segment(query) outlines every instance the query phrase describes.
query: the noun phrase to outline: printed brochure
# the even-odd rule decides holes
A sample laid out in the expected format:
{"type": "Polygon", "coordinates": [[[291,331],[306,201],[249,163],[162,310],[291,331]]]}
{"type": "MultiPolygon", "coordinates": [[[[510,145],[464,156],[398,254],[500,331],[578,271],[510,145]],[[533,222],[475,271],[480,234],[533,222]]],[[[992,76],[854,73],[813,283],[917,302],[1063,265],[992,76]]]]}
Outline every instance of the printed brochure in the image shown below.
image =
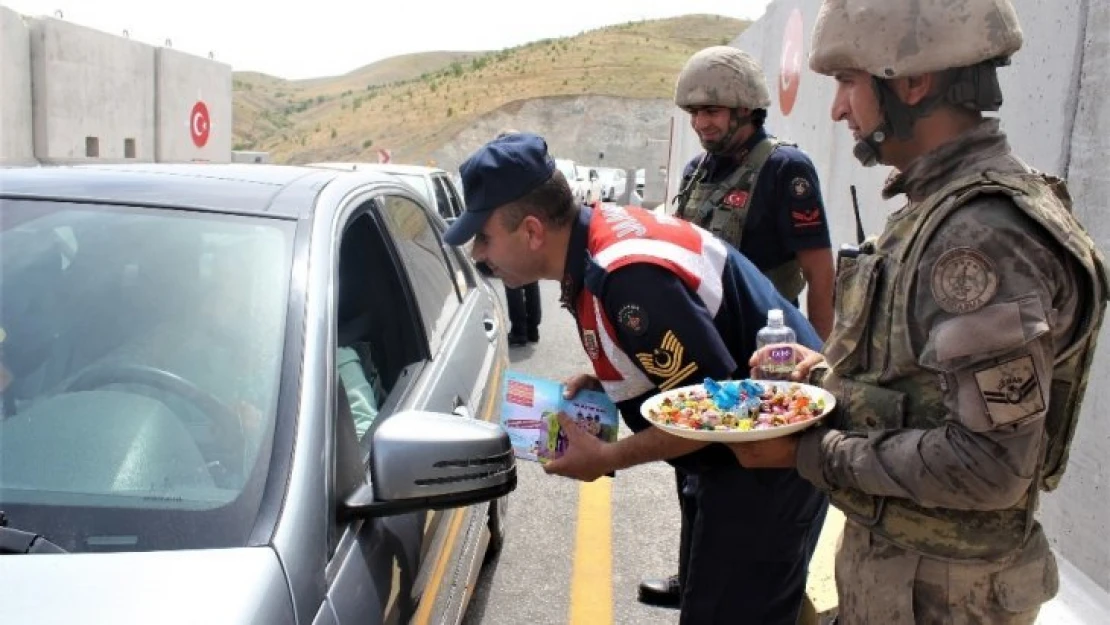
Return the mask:
{"type": "Polygon", "coordinates": [[[583,389],[572,399],[563,399],[564,383],[511,371],[506,373],[501,406],[501,423],[509,435],[517,458],[545,463],[561,456],[567,445],[567,438],[556,417],[560,411],[579,423],[581,427],[605,442],[616,442],[619,424],[617,408],[605,393],[583,389]]]}

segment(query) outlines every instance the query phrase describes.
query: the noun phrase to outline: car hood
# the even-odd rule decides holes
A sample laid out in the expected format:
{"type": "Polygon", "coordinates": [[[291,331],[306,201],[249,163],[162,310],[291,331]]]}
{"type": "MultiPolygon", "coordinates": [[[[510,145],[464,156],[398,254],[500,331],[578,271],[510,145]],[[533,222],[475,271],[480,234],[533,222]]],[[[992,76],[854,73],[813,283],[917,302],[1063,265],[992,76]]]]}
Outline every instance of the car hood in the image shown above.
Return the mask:
{"type": "Polygon", "coordinates": [[[275,551],[267,547],[161,552],[93,554],[0,555],[0,623],[116,623],[292,623],[292,600],[275,551]]]}

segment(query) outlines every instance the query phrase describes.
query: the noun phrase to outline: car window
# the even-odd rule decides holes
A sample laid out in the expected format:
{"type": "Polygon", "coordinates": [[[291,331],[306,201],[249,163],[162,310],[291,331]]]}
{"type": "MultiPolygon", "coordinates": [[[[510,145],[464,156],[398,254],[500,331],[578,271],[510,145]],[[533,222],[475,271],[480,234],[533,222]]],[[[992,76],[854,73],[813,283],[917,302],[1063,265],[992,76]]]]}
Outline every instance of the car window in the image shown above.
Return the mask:
{"type": "Polygon", "coordinates": [[[451,212],[454,217],[460,216],[464,212],[463,203],[453,182],[446,176],[440,176],[436,179],[442,186],[446,196],[451,206],[451,212]]]}
{"type": "Polygon", "coordinates": [[[428,337],[430,352],[435,355],[442,342],[442,337],[459,306],[460,300],[452,270],[449,265],[438,233],[422,207],[408,198],[397,196],[384,196],[381,203],[383,220],[399,248],[411,286],[416,296],[421,316],[428,337]]]}
{"type": "Polygon", "coordinates": [[[71,551],[197,548],[244,544],[253,524],[253,514],[236,507],[257,505],[266,473],[253,468],[268,463],[279,387],[295,222],[175,211],[27,201],[5,201],[0,217],[0,301],[0,394],[4,403],[0,425],[0,507],[31,528],[48,519],[56,542],[71,551]],[[127,528],[116,525],[125,516],[127,528]]]}
{"type": "Polygon", "coordinates": [[[432,178],[436,201],[436,207],[441,217],[445,219],[451,219],[456,216],[453,212],[453,207],[443,183],[442,177],[432,178]]]}
{"type": "Polygon", "coordinates": [[[464,267],[466,260],[464,260],[462,249],[442,243],[442,226],[436,224],[435,229],[441,241],[441,246],[444,252],[448,265],[449,269],[457,287],[460,298],[464,298],[474,284],[474,278],[464,267]]]}

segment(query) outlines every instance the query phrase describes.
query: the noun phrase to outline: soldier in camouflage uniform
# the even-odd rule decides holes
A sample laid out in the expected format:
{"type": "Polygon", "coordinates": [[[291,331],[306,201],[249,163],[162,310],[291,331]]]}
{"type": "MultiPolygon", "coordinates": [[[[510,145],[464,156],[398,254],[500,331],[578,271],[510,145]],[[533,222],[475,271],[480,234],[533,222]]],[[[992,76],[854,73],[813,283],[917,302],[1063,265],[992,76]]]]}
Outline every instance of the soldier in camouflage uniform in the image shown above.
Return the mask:
{"type": "Polygon", "coordinates": [[[815,71],[835,77],[838,87],[832,111],[835,121],[846,121],[857,139],[855,154],[866,165],[884,162],[897,170],[884,189],[885,197],[905,195],[908,203],[890,216],[882,235],[839,260],[835,327],[822,356],[809,352],[799,373],[835,393],[839,405],[826,424],[798,436],[732,447],[744,466],[792,467],[825,491],[848,518],[835,565],[842,623],[1034,623],[1041,604],[1057,593],[1057,564],[1035,515],[1040,491],[1055,488],[1064,471],[1105,306],[1107,287],[1103,258],[1074,215],[1062,181],[1033,171],[1013,154],[997,122],[980,115],[1002,105],[996,69],[1021,47],[1022,33],[1010,0],[921,0],[915,4],[876,0],[824,0],[815,28],[810,65],[815,71]]]}

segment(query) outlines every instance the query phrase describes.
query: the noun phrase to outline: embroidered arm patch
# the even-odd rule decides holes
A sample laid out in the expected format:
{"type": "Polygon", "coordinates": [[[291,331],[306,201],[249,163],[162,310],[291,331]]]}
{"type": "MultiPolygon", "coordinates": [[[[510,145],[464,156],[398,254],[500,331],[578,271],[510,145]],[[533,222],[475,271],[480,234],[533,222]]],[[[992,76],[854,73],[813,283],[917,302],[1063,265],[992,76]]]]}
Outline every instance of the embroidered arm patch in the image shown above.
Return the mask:
{"type": "Polygon", "coordinates": [[[635,336],[641,336],[648,330],[648,317],[642,307],[639,304],[631,303],[622,307],[618,314],[618,320],[622,327],[635,336]]]}
{"type": "Polygon", "coordinates": [[[1003,425],[1016,422],[1045,411],[1045,403],[1041,391],[1039,378],[1031,355],[1025,355],[975,372],[975,379],[989,415],[995,425],[1003,425]]]}
{"type": "Polygon", "coordinates": [[[673,332],[668,330],[664,336],[659,346],[653,349],[651,353],[638,353],[636,356],[646,372],[651,376],[661,380],[658,386],[661,391],[669,390],[692,374],[699,368],[695,362],[684,363],[685,349],[673,332]]]}
{"type": "Polygon", "coordinates": [[[992,299],[997,292],[999,284],[998,276],[993,263],[987,256],[977,250],[967,247],[957,247],[942,254],[933,267],[931,275],[931,288],[934,299],[941,309],[952,314],[966,314],[982,308],[992,299]]]}

